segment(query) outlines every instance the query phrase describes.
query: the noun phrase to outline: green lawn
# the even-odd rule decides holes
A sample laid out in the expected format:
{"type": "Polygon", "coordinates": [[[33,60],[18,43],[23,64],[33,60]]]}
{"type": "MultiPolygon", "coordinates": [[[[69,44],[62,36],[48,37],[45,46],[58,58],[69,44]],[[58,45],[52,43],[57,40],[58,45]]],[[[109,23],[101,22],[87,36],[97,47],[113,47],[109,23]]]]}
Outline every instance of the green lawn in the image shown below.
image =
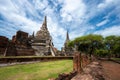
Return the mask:
{"type": "Polygon", "coordinates": [[[120,58],[110,58],[113,60],[120,61],[120,58]]]}
{"type": "Polygon", "coordinates": [[[62,60],[60,61],[61,60],[57,61],[43,62],[42,62],[31,64],[17,65],[5,67],[1,67],[0,70],[0,80],[48,80],[49,78],[53,78],[57,77],[59,73],[67,73],[72,71],[72,69],[73,65],[72,60],[62,60]]]}

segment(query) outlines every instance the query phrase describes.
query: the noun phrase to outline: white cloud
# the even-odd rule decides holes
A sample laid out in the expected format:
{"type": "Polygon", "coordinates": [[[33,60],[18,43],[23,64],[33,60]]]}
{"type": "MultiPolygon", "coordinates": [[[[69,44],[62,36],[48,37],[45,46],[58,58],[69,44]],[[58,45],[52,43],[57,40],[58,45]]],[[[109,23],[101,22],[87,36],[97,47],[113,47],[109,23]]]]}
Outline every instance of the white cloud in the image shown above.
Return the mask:
{"type": "MultiPolygon", "coordinates": [[[[23,8],[23,7],[19,5],[20,6],[16,5],[13,5],[16,3],[13,3],[10,1],[9,0],[7,4],[7,2],[3,2],[6,3],[4,5],[0,5],[1,7],[0,6],[1,13],[7,20],[8,21],[11,23],[14,23],[15,26],[19,28],[17,29],[21,29],[28,32],[33,33],[31,32],[35,31],[39,29],[39,25],[41,25],[41,24],[34,21],[30,19],[25,16],[26,13],[24,12],[22,12],[22,10],[25,10],[21,8],[23,8]],[[18,12],[20,12],[21,11],[22,13],[22,14],[18,12]]],[[[34,8],[31,8],[29,3],[25,1],[23,1],[27,4],[25,5],[29,5],[30,8],[28,10],[33,14],[34,14],[34,10],[32,13],[32,9],[34,8]]],[[[22,2],[19,2],[19,4],[23,5],[22,2]]]]}
{"type": "Polygon", "coordinates": [[[35,3],[35,8],[39,10],[42,10],[48,6],[48,1],[46,0],[41,0],[43,1],[39,0],[33,0],[34,5],[35,3]]]}
{"type": "Polygon", "coordinates": [[[109,6],[109,7],[114,5],[119,4],[120,0],[105,0],[97,6],[99,9],[103,9],[109,6]]]}
{"type": "MultiPolygon", "coordinates": [[[[63,3],[61,11],[61,16],[65,22],[69,22],[73,20],[78,19],[82,18],[86,11],[86,5],[81,1],[83,0],[64,0],[63,3]]],[[[78,20],[76,20],[76,21],[77,21],[78,20]]]]}
{"type": "Polygon", "coordinates": [[[11,39],[13,35],[17,34],[16,33],[16,27],[13,25],[15,24],[11,24],[7,22],[3,21],[0,20],[0,35],[2,36],[6,36],[11,39]]]}
{"type": "Polygon", "coordinates": [[[104,29],[99,31],[93,32],[96,34],[100,34],[104,36],[115,35],[119,35],[120,37],[120,25],[116,26],[114,26],[107,28],[104,29]]]}
{"type": "Polygon", "coordinates": [[[110,21],[107,19],[102,21],[99,23],[95,25],[98,26],[98,27],[104,25],[110,21]]]}
{"type": "Polygon", "coordinates": [[[114,0],[105,0],[105,1],[99,4],[98,7],[98,8],[102,9],[115,2],[114,0]]]}
{"type": "Polygon", "coordinates": [[[75,38],[79,36],[82,36],[84,33],[85,32],[81,33],[83,32],[79,33],[81,32],[72,31],[69,35],[70,35],[70,39],[73,40],[75,38]]]}

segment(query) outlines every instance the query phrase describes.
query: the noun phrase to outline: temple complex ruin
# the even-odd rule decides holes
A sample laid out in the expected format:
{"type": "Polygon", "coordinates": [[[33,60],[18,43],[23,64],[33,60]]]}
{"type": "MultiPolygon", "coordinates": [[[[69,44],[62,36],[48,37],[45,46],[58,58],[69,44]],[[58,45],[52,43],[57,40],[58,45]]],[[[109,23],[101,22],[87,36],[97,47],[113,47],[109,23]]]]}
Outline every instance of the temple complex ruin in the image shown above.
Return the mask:
{"type": "Polygon", "coordinates": [[[12,37],[12,40],[7,40],[9,39],[3,36],[0,36],[0,56],[34,56],[32,55],[39,56],[54,56],[58,55],[56,53],[56,49],[53,44],[51,35],[50,34],[47,28],[47,18],[45,15],[45,18],[41,28],[36,34],[35,36],[33,32],[33,34],[29,36],[29,34],[25,32],[21,31],[20,30],[15,33],[17,34],[12,37]]]}

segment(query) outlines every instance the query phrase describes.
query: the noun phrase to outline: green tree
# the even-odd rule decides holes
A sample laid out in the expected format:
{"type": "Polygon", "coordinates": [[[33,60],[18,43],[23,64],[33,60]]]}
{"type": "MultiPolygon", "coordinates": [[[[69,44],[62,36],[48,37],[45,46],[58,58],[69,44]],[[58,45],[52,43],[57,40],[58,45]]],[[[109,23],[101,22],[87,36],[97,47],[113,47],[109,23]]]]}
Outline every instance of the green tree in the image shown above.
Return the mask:
{"type": "Polygon", "coordinates": [[[90,58],[93,53],[94,53],[95,49],[101,48],[99,47],[102,45],[103,37],[100,35],[96,35],[90,34],[88,35],[76,38],[72,41],[69,42],[68,45],[71,46],[75,47],[75,44],[77,46],[77,50],[83,52],[88,53],[90,56],[90,58]]]}
{"type": "Polygon", "coordinates": [[[101,57],[105,57],[109,56],[109,57],[111,56],[116,57],[120,57],[120,36],[116,36],[114,35],[108,36],[104,38],[100,35],[90,34],[89,35],[85,35],[85,36],[78,37],[68,43],[68,46],[70,46],[74,48],[76,47],[78,51],[86,53],[90,55],[90,58],[92,54],[94,54],[101,57]]]}
{"type": "Polygon", "coordinates": [[[109,57],[117,55],[119,56],[120,54],[120,36],[110,35],[112,36],[107,36],[105,39],[105,43],[107,48],[108,48],[109,53],[109,57]]]}

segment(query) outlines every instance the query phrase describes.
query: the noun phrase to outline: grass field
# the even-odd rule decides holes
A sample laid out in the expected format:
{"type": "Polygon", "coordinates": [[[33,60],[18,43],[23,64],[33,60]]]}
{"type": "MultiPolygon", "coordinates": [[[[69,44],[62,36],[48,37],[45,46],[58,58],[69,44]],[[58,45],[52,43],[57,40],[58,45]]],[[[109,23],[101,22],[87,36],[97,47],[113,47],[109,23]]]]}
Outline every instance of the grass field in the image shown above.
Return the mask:
{"type": "Polygon", "coordinates": [[[63,60],[59,61],[61,60],[57,61],[43,62],[42,62],[31,64],[17,65],[5,67],[0,67],[0,80],[48,80],[49,78],[53,78],[57,77],[59,73],[67,73],[72,71],[72,67],[73,65],[72,60],[63,60]]]}
{"type": "Polygon", "coordinates": [[[113,60],[120,61],[120,58],[110,58],[113,60]]]}

